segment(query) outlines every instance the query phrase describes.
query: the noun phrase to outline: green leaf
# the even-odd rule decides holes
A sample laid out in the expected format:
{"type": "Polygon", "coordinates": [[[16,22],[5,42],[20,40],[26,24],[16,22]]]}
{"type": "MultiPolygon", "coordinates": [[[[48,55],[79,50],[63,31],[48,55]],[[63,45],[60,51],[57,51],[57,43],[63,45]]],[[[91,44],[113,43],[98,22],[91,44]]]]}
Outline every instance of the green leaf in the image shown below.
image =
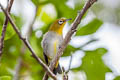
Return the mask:
{"type": "Polygon", "coordinates": [[[39,5],[40,0],[32,0],[32,1],[35,5],[39,5]]]}
{"type": "Polygon", "coordinates": [[[34,36],[36,35],[32,36],[31,40],[30,38],[31,42],[30,40],[31,45],[36,52],[36,54],[42,55],[43,53],[41,45],[41,41],[34,36]]]}
{"type": "Polygon", "coordinates": [[[74,9],[69,7],[69,6],[66,5],[66,2],[69,0],[48,0],[49,2],[53,4],[56,8],[56,10],[58,14],[58,18],[64,17],[68,18],[72,18],[73,21],[76,16],[77,14],[77,11],[82,9],[83,5],[83,3],[75,4],[75,8],[74,9]]]}
{"type": "Polygon", "coordinates": [[[113,80],[120,80],[120,76],[118,76],[113,80]]]}
{"type": "MultiPolygon", "coordinates": [[[[8,66],[5,63],[2,63],[2,61],[1,62],[2,64],[0,64],[0,76],[4,76],[4,75],[10,75],[10,73],[8,72],[7,68],[8,66]]],[[[3,58],[3,57],[2,57],[3,58]]],[[[3,59],[2,60],[3,60],[3,59]]]]}
{"type": "Polygon", "coordinates": [[[19,29],[20,28],[21,28],[23,24],[23,22],[21,16],[16,16],[12,14],[12,18],[15,23],[19,29]]]}
{"type": "Polygon", "coordinates": [[[91,22],[84,26],[79,28],[77,32],[76,31],[76,36],[80,36],[89,35],[94,33],[100,28],[103,23],[102,21],[96,18],[91,21],[91,22]]]}
{"type": "Polygon", "coordinates": [[[1,75],[0,80],[12,80],[11,77],[12,76],[2,76],[1,75]]]}
{"type": "Polygon", "coordinates": [[[49,23],[54,20],[45,12],[43,12],[42,15],[41,20],[46,23],[49,23]]]}
{"type": "MultiPolygon", "coordinates": [[[[12,26],[8,21],[8,23],[5,35],[5,40],[11,39],[10,38],[14,35],[15,35],[15,31],[13,30],[12,26]]],[[[21,27],[23,23],[22,22],[21,18],[17,16],[14,16],[12,13],[12,17],[14,21],[18,27],[21,27]]],[[[1,16],[0,21],[0,36],[2,32],[2,29],[5,17],[3,13],[1,11],[0,14],[0,18],[1,16]]]]}
{"type": "Polygon", "coordinates": [[[49,3],[45,0],[32,0],[33,3],[37,6],[49,3]]]}
{"type": "Polygon", "coordinates": [[[4,18],[4,15],[1,11],[0,13],[0,26],[3,22],[4,18]]]}
{"type": "Polygon", "coordinates": [[[44,5],[41,5],[37,7],[37,13],[36,11],[37,15],[36,14],[37,17],[40,16],[43,6],[44,5]]]}
{"type": "Polygon", "coordinates": [[[6,40],[10,39],[15,33],[15,32],[12,27],[10,23],[8,23],[8,26],[6,30],[5,39],[6,40]]]}
{"type": "MultiPolygon", "coordinates": [[[[12,37],[15,33],[13,29],[12,28],[11,24],[9,22],[8,25],[6,26],[8,26],[6,30],[5,39],[6,40],[12,37]]],[[[0,18],[1,16],[0,21],[0,36],[2,32],[2,29],[4,21],[5,18],[3,13],[1,11],[0,13],[0,18]]]]}
{"type": "Polygon", "coordinates": [[[104,48],[98,48],[98,49],[91,51],[85,51],[85,55],[82,60],[82,65],[79,67],[75,69],[72,70],[77,71],[81,70],[85,72],[87,77],[87,80],[105,80],[105,73],[107,72],[111,72],[111,71],[104,63],[102,59],[102,56],[108,51],[104,48]]]}
{"type": "Polygon", "coordinates": [[[21,54],[20,50],[21,52],[21,45],[22,43],[19,38],[17,34],[15,35],[11,38],[9,40],[5,40],[4,45],[3,53],[2,58],[0,62],[0,76],[3,75],[12,75],[12,74],[9,70],[9,69],[13,69],[11,70],[15,69],[15,67],[17,60],[16,62],[17,59],[21,54]]]}
{"type": "Polygon", "coordinates": [[[80,49],[78,48],[76,48],[70,45],[68,45],[65,50],[63,54],[63,56],[70,56],[71,52],[73,53],[78,50],[80,49]]]}
{"type": "Polygon", "coordinates": [[[37,17],[36,17],[36,21],[39,21],[40,23],[42,22],[43,23],[43,25],[41,25],[41,27],[39,29],[42,30],[44,34],[46,31],[48,31],[49,26],[52,24],[52,22],[56,19],[57,16],[56,16],[56,13],[54,12],[55,10],[54,6],[52,4],[40,5],[40,6],[38,6],[38,8],[37,8],[37,17]],[[53,10],[53,14],[48,12],[48,11],[45,10],[48,9],[49,7],[52,7],[53,10]],[[48,6],[50,6],[48,7],[48,6]],[[45,8],[47,8],[45,9],[45,8]],[[54,14],[55,14],[55,15],[54,14]],[[54,15],[54,16],[53,16],[54,15]]]}

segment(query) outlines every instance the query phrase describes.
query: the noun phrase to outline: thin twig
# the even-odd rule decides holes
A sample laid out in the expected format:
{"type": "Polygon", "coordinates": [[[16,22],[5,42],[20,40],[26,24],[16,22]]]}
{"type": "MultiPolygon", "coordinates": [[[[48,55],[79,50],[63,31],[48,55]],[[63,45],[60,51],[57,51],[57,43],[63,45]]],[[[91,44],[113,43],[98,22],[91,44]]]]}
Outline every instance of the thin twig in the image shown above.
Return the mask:
{"type": "Polygon", "coordinates": [[[92,39],[90,40],[84,44],[79,47],[80,50],[87,45],[93,42],[98,41],[98,39],[92,39]]]}
{"type": "Polygon", "coordinates": [[[22,65],[22,60],[21,55],[17,60],[17,64],[15,68],[15,73],[13,79],[14,80],[19,80],[19,75],[20,69],[22,65]]]}
{"type": "Polygon", "coordinates": [[[68,76],[66,72],[65,71],[64,67],[62,67],[63,73],[63,80],[68,80],[68,76]]]}
{"type": "MultiPolygon", "coordinates": [[[[50,64],[49,68],[53,71],[53,69],[55,65],[59,59],[62,55],[62,53],[68,44],[70,40],[72,35],[73,35],[74,31],[75,33],[78,26],[78,24],[80,24],[82,18],[86,12],[91,6],[93,3],[97,1],[98,0],[88,0],[84,6],[81,12],[79,13],[78,14],[76,18],[73,23],[72,22],[71,28],[66,35],[63,42],[62,43],[59,50],[58,51],[56,55],[50,64]]],[[[46,72],[44,77],[48,76],[47,75],[47,74],[46,72]]],[[[44,78],[43,77],[43,79],[44,79],[44,78]]]]}
{"type": "MultiPolygon", "coordinates": [[[[22,57],[21,55],[25,54],[25,51],[26,47],[23,43],[22,45],[20,53],[21,53],[21,54],[17,61],[19,61],[16,63],[18,63],[15,68],[15,74],[13,78],[13,80],[19,80],[20,79],[20,75],[19,72],[22,66],[21,64],[23,64],[22,57]]],[[[31,23],[30,24],[29,28],[26,33],[27,35],[26,34],[27,38],[28,39],[29,39],[32,33],[32,28],[36,18],[37,14],[37,12],[38,8],[36,8],[35,14],[33,19],[31,23]]]]}
{"type": "Polygon", "coordinates": [[[64,72],[63,76],[63,80],[68,80],[68,75],[64,72]]]}
{"type": "Polygon", "coordinates": [[[66,72],[63,66],[62,68],[63,72],[63,80],[68,80],[68,73],[71,67],[72,59],[73,57],[71,53],[69,64],[68,69],[66,72]]]}
{"type": "Polygon", "coordinates": [[[65,72],[68,73],[71,67],[73,57],[71,53],[69,64],[68,70],[65,72]]]}
{"type": "Polygon", "coordinates": [[[29,39],[29,38],[32,33],[32,28],[35,22],[37,15],[38,7],[36,7],[35,12],[35,13],[34,17],[32,21],[26,34],[27,34],[27,38],[29,39]]]}
{"type": "Polygon", "coordinates": [[[15,73],[13,77],[13,80],[20,80],[20,71],[23,63],[23,59],[22,56],[25,52],[26,47],[22,44],[21,50],[20,51],[21,55],[18,57],[16,66],[15,67],[15,73]]]}
{"type": "Polygon", "coordinates": [[[47,73],[45,71],[45,75],[44,75],[42,80],[48,80],[49,77],[47,73]]]}
{"type": "MultiPolygon", "coordinates": [[[[68,70],[66,72],[63,66],[62,70],[63,68],[63,80],[68,80],[69,76],[68,77],[68,73],[70,70],[72,62],[72,59],[73,57],[71,53],[69,64],[68,70]]],[[[98,39],[91,39],[91,40],[87,42],[78,48],[80,48],[81,49],[87,45],[95,41],[98,41],[98,39]]]]}
{"type": "Polygon", "coordinates": [[[54,80],[58,80],[57,79],[56,77],[46,64],[37,56],[31,47],[29,43],[26,39],[27,38],[23,38],[21,34],[20,33],[20,32],[16,26],[16,25],[13,21],[9,13],[5,11],[2,5],[0,3],[0,6],[5,15],[8,17],[9,21],[11,24],[13,28],[19,37],[23,42],[32,54],[32,56],[40,63],[38,64],[42,64],[41,65],[48,73],[54,80]]]}
{"type": "MultiPolygon", "coordinates": [[[[8,23],[8,21],[9,21],[7,17],[5,17],[5,20],[3,25],[2,32],[0,40],[0,56],[1,58],[2,54],[4,43],[5,34],[8,23]]],[[[9,1],[9,0],[8,0],[7,5],[6,12],[10,13],[11,8],[14,0],[10,0],[10,3],[9,1]]]]}
{"type": "Polygon", "coordinates": [[[82,10],[78,15],[73,23],[72,22],[71,28],[66,35],[64,40],[61,45],[59,51],[58,51],[56,56],[55,57],[52,61],[52,64],[50,64],[50,68],[52,71],[56,63],[59,59],[62,54],[62,53],[68,44],[71,38],[71,37],[76,30],[76,29],[78,25],[79,24],[80,24],[82,18],[85,13],[90,7],[95,1],[96,3],[96,0],[88,0],[88,1],[85,5],[82,10]]]}

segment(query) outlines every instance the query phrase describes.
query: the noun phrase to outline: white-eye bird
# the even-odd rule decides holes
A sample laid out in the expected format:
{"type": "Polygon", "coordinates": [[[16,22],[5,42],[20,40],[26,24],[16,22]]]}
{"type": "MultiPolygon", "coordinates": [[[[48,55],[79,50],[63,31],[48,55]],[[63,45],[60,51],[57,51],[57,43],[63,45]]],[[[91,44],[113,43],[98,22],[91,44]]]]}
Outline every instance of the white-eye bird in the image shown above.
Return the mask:
{"type": "MultiPolygon", "coordinates": [[[[44,57],[47,64],[48,66],[50,63],[50,62],[55,56],[58,51],[59,47],[61,44],[63,40],[63,35],[62,37],[63,33],[62,32],[65,24],[67,23],[65,22],[72,19],[68,19],[60,18],[62,19],[57,19],[50,27],[48,31],[48,33],[47,31],[43,37],[43,39],[41,43],[42,45],[44,57]]],[[[54,75],[55,74],[59,73],[60,75],[62,73],[59,63],[59,61],[58,61],[53,71],[54,75]]]]}

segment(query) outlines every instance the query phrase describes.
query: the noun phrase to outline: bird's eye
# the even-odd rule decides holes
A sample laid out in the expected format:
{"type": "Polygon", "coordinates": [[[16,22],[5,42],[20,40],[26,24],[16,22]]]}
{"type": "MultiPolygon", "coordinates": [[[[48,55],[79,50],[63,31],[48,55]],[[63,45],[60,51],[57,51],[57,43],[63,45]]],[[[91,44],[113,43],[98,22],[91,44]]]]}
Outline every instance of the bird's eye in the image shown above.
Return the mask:
{"type": "Polygon", "coordinates": [[[63,20],[59,20],[58,23],[61,24],[63,23],[63,20]]]}

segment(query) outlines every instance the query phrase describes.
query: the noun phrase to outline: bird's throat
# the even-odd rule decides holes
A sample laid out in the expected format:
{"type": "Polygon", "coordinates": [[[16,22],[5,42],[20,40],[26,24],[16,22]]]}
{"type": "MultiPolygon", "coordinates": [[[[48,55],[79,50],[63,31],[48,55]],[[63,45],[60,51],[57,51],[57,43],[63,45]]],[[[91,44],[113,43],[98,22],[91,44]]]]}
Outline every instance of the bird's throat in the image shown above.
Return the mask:
{"type": "Polygon", "coordinates": [[[62,35],[63,28],[64,26],[59,27],[61,28],[50,28],[50,31],[56,32],[58,35],[62,35]]]}

